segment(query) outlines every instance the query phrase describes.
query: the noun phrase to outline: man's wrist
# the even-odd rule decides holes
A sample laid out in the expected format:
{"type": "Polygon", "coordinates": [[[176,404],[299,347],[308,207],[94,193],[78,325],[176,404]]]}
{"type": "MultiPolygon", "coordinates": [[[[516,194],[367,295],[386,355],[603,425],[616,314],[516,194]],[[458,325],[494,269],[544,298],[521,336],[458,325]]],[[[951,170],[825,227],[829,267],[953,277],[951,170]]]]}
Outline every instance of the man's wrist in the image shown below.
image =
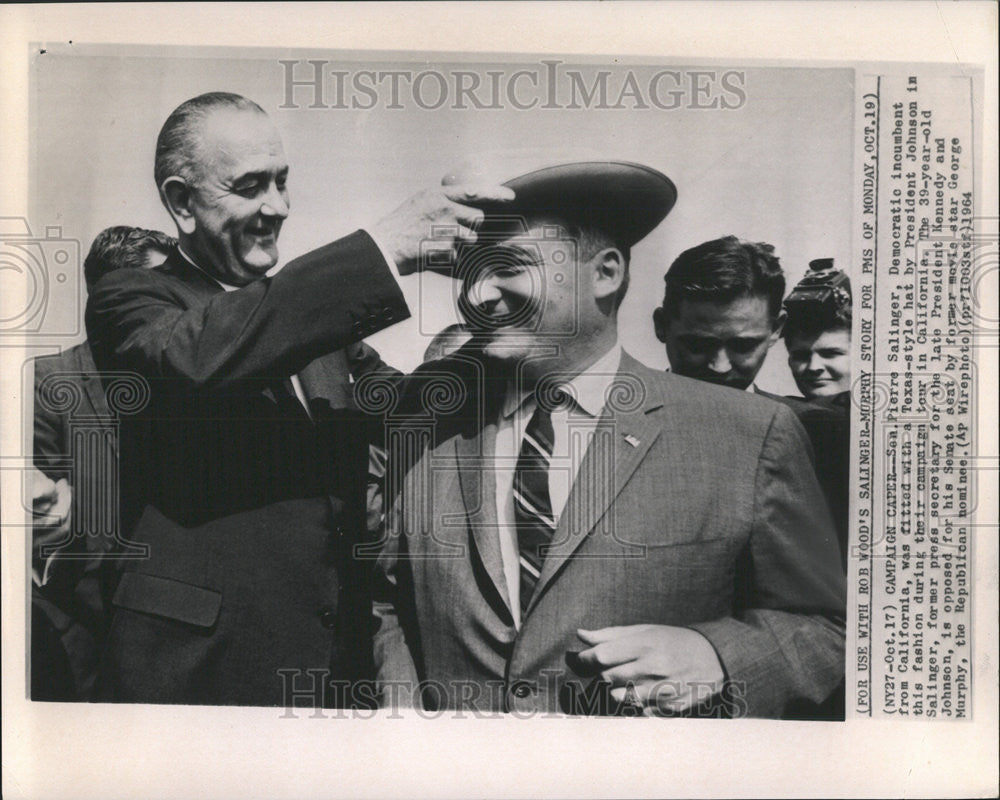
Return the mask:
{"type": "Polygon", "coordinates": [[[399,281],[402,275],[399,268],[392,254],[373,230],[365,229],[365,233],[371,238],[380,252],[394,278],[399,281]]]}

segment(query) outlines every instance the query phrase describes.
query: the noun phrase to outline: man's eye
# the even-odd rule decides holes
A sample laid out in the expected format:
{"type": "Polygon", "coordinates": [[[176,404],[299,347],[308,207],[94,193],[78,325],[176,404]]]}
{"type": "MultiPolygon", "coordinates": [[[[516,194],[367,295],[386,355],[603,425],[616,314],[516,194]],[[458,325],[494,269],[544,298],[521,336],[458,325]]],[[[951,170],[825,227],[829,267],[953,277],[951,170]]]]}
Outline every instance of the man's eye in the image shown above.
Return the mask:
{"type": "Polygon", "coordinates": [[[513,277],[521,274],[531,265],[520,261],[505,259],[505,263],[495,266],[490,270],[490,274],[496,277],[505,278],[513,277]]]}
{"type": "Polygon", "coordinates": [[[845,351],[837,349],[822,349],[816,352],[821,358],[828,359],[832,359],[846,355],[845,351]]]}
{"type": "Polygon", "coordinates": [[[234,187],[234,192],[245,197],[254,197],[258,192],[259,188],[259,184],[255,183],[248,184],[240,184],[234,187]]]}
{"type": "Polygon", "coordinates": [[[681,344],[690,352],[695,353],[709,353],[713,348],[713,344],[710,340],[685,338],[681,340],[681,344]]]}
{"type": "Polygon", "coordinates": [[[753,352],[756,348],[760,346],[761,342],[757,340],[736,340],[732,346],[733,351],[742,354],[747,354],[753,352]]]}

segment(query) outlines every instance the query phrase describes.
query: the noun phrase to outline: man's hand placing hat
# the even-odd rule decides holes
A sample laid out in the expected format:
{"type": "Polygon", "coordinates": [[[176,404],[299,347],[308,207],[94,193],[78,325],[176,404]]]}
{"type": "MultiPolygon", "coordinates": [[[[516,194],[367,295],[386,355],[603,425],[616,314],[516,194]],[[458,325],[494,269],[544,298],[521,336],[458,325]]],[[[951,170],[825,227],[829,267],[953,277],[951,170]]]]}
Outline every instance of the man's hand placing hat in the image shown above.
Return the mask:
{"type": "Polygon", "coordinates": [[[452,248],[462,243],[473,243],[477,240],[474,229],[485,216],[479,205],[501,206],[513,200],[516,195],[512,189],[502,186],[444,185],[436,189],[426,190],[411,197],[398,208],[374,226],[371,234],[393,258],[401,275],[407,275],[424,268],[433,268],[436,263],[452,263],[454,259],[424,259],[421,254],[429,243],[433,243],[435,249],[452,248]]]}

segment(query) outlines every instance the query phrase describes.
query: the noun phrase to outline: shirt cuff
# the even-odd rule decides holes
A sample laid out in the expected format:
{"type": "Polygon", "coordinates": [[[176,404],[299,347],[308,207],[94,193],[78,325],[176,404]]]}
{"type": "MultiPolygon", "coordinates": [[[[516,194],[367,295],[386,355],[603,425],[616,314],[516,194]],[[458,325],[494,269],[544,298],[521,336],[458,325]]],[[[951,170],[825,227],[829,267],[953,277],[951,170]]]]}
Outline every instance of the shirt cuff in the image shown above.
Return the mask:
{"type": "Polygon", "coordinates": [[[391,255],[379,240],[369,231],[365,230],[365,232],[372,240],[378,248],[390,271],[398,283],[401,277],[398,267],[391,255]]]}

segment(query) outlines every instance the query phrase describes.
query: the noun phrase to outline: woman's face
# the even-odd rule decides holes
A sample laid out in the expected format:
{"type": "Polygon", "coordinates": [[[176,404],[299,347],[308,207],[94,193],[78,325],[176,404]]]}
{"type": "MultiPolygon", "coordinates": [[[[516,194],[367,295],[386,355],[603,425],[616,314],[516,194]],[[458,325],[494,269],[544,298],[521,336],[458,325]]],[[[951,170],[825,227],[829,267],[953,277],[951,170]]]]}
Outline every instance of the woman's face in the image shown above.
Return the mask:
{"type": "Polygon", "coordinates": [[[789,336],[786,340],[789,366],[800,392],[808,399],[839,394],[850,389],[850,330],[839,328],[816,334],[789,336]]]}

